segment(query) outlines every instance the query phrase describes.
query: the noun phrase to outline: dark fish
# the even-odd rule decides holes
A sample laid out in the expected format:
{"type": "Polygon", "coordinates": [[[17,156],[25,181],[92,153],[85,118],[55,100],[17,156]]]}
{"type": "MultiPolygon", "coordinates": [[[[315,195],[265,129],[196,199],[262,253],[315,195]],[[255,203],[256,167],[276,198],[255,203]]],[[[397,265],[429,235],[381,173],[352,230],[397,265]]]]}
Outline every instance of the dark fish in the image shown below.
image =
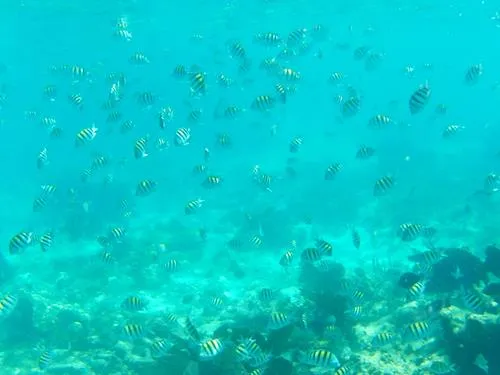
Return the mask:
{"type": "Polygon", "coordinates": [[[352,228],[351,231],[351,239],[354,247],[358,250],[360,249],[361,243],[361,238],[359,232],[354,228],[352,228]]]}
{"type": "Polygon", "coordinates": [[[410,97],[409,102],[409,110],[412,115],[416,114],[422,111],[427,105],[430,99],[431,94],[431,90],[427,82],[426,84],[422,85],[415,91],[413,93],[410,97]]]}
{"type": "Polygon", "coordinates": [[[146,305],[144,301],[141,298],[137,296],[129,296],[124,299],[124,300],[121,305],[122,308],[129,311],[139,311],[144,310],[146,305]]]}
{"type": "Polygon", "coordinates": [[[157,185],[155,181],[149,180],[144,180],[138,183],[136,190],[136,196],[139,196],[144,197],[149,195],[156,190],[157,185]]]}
{"type": "Polygon", "coordinates": [[[54,238],[53,232],[48,232],[44,234],[39,238],[40,249],[41,247],[42,252],[44,252],[48,251],[52,247],[54,238]]]}
{"type": "Polygon", "coordinates": [[[477,83],[480,77],[483,73],[483,68],[482,64],[474,64],[468,68],[465,74],[465,83],[469,85],[472,85],[477,83]]]}
{"type": "Polygon", "coordinates": [[[185,329],[187,333],[190,337],[196,341],[200,341],[201,340],[201,336],[198,331],[194,325],[188,317],[186,317],[185,320],[185,329]]]}
{"type": "Polygon", "coordinates": [[[343,165],[341,163],[337,162],[336,163],[330,164],[327,168],[324,175],[324,179],[328,181],[331,180],[333,180],[338,173],[343,169],[343,165]]]}
{"type": "Polygon", "coordinates": [[[0,317],[4,317],[11,314],[13,312],[17,305],[18,299],[17,297],[11,294],[5,294],[0,300],[0,317]]]}
{"type": "Polygon", "coordinates": [[[38,365],[40,369],[40,370],[44,370],[48,368],[52,363],[54,357],[54,353],[51,351],[43,351],[40,355],[38,359],[38,365]]]}
{"type": "Polygon", "coordinates": [[[375,153],[375,149],[371,147],[365,145],[361,145],[357,151],[356,153],[356,157],[357,159],[366,160],[372,157],[375,153]]]}
{"type": "Polygon", "coordinates": [[[32,232],[21,232],[12,237],[9,243],[9,250],[10,254],[17,254],[23,252],[26,248],[32,244],[34,237],[32,232]]]}
{"type": "Polygon", "coordinates": [[[388,175],[386,175],[377,180],[374,185],[373,191],[373,195],[376,196],[380,196],[384,195],[394,187],[394,180],[392,176],[388,175]]]}
{"type": "Polygon", "coordinates": [[[126,324],[123,328],[122,330],[124,335],[129,338],[134,339],[140,338],[144,337],[146,333],[143,326],[139,324],[136,324],[132,323],[130,324],[126,324]]]}
{"type": "Polygon", "coordinates": [[[303,138],[297,136],[292,139],[289,145],[289,151],[292,153],[297,153],[300,149],[303,143],[303,138]]]}

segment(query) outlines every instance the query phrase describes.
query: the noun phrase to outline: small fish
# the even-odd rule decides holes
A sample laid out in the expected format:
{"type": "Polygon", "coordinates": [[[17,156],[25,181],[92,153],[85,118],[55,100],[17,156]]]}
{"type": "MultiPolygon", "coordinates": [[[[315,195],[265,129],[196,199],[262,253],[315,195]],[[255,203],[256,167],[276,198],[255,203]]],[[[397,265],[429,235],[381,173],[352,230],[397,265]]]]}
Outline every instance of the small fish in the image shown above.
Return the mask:
{"type": "Polygon", "coordinates": [[[290,68],[282,68],[281,72],[279,74],[283,79],[289,82],[295,82],[300,80],[301,79],[301,75],[300,72],[298,72],[290,68]]]}
{"type": "Polygon", "coordinates": [[[417,339],[421,340],[430,337],[433,333],[434,329],[433,324],[426,321],[417,321],[410,324],[405,328],[404,332],[403,337],[410,337],[413,339],[417,339]]]}
{"type": "Polygon", "coordinates": [[[308,365],[316,367],[329,369],[331,368],[335,369],[340,367],[340,363],[335,355],[331,352],[327,350],[323,349],[316,349],[318,350],[313,350],[301,355],[300,358],[300,362],[308,365]]]}
{"type": "Polygon", "coordinates": [[[174,144],[177,146],[185,146],[189,145],[191,137],[191,132],[190,128],[180,128],[176,130],[174,138],[174,144]]]}
{"type": "Polygon", "coordinates": [[[109,264],[114,262],[114,258],[111,252],[105,250],[100,253],[100,258],[104,264],[109,264]]]}
{"type": "Polygon", "coordinates": [[[220,176],[210,175],[211,176],[207,176],[202,184],[202,186],[208,189],[210,189],[221,185],[223,180],[222,179],[220,176]]]}
{"type": "Polygon", "coordinates": [[[135,159],[138,159],[147,157],[148,155],[147,151],[146,150],[149,137],[147,136],[139,138],[135,143],[134,146],[134,155],[135,159]]]}
{"type": "Polygon", "coordinates": [[[371,158],[375,153],[375,149],[371,147],[365,145],[361,145],[358,149],[356,153],[356,158],[362,160],[367,160],[371,158]]]}
{"type": "Polygon", "coordinates": [[[358,250],[360,249],[361,243],[361,238],[359,233],[356,228],[352,228],[351,231],[351,240],[354,247],[358,250]]]}
{"type": "Polygon", "coordinates": [[[196,95],[197,96],[206,94],[207,89],[206,82],[205,74],[201,72],[195,72],[197,73],[192,73],[190,79],[190,90],[192,95],[196,95]]]}
{"type": "Polygon", "coordinates": [[[276,33],[272,32],[267,32],[263,33],[259,33],[255,35],[254,40],[259,43],[268,46],[276,46],[282,43],[282,39],[280,35],[276,33]]]}
{"type": "Polygon", "coordinates": [[[82,129],[81,131],[77,133],[75,143],[76,147],[81,146],[90,142],[95,139],[96,136],[99,129],[94,126],[96,125],[92,125],[92,127],[82,129]]]}
{"type": "Polygon", "coordinates": [[[143,299],[137,296],[129,296],[125,298],[121,304],[121,308],[128,311],[135,311],[133,312],[145,310],[146,304],[143,300],[143,299]]]}
{"type": "Polygon", "coordinates": [[[289,151],[292,153],[297,153],[300,149],[302,146],[303,142],[303,138],[298,136],[296,137],[294,137],[290,142],[289,147],[289,151]]]}
{"type": "Polygon", "coordinates": [[[426,84],[420,86],[417,90],[412,93],[409,100],[409,109],[411,114],[414,115],[422,111],[427,105],[430,99],[432,92],[427,82],[426,84]]]}
{"type": "Polygon", "coordinates": [[[70,94],[68,98],[69,102],[74,105],[77,109],[82,110],[83,108],[84,99],[83,98],[80,94],[70,94]]]}
{"type": "Polygon", "coordinates": [[[408,297],[411,298],[415,298],[419,297],[423,293],[425,289],[425,285],[423,282],[417,281],[408,288],[408,297]]]}
{"type": "Polygon", "coordinates": [[[146,180],[141,181],[137,186],[136,191],[136,196],[144,197],[149,195],[156,190],[157,186],[157,183],[151,180],[146,179],[146,180]]]}
{"type": "Polygon", "coordinates": [[[153,358],[159,358],[165,356],[169,351],[172,347],[173,345],[168,343],[165,339],[156,339],[151,345],[151,354],[153,358]]]}
{"type": "Polygon", "coordinates": [[[38,154],[37,158],[37,162],[36,164],[38,169],[42,169],[44,167],[48,164],[48,152],[46,147],[44,147],[38,154]]]}
{"type": "Polygon", "coordinates": [[[116,243],[120,243],[124,237],[126,233],[125,228],[121,227],[115,227],[111,229],[109,235],[109,239],[116,242],[116,243]]]}
{"type": "Polygon", "coordinates": [[[177,260],[173,259],[169,259],[164,265],[165,270],[170,273],[176,272],[178,269],[178,264],[177,260]]]}
{"type": "Polygon", "coordinates": [[[13,312],[17,305],[18,299],[17,297],[11,294],[5,294],[0,300],[0,317],[4,317],[11,314],[13,312]]]}
{"type": "Polygon", "coordinates": [[[487,308],[485,297],[478,292],[474,290],[470,290],[468,291],[462,290],[462,295],[463,301],[467,309],[473,311],[474,313],[481,314],[485,312],[487,308]]]}
{"type": "Polygon", "coordinates": [[[291,324],[291,323],[288,317],[285,313],[277,312],[272,312],[270,316],[268,323],[268,329],[273,330],[278,330],[287,326],[291,324]]]}
{"type": "Polygon", "coordinates": [[[53,232],[46,232],[48,233],[44,233],[39,239],[40,249],[41,247],[42,252],[46,252],[51,248],[53,244],[54,238],[53,232]]]}
{"type": "Polygon", "coordinates": [[[127,324],[123,326],[122,331],[125,337],[132,339],[136,339],[144,337],[146,334],[145,330],[143,326],[139,324],[131,323],[132,324],[127,324]]]}
{"type": "Polygon", "coordinates": [[[356,306],[354,306],[348,309],[344,312],[346,316],[350,317],[354,319],[358,319],[363,315],[364,311],[362,306],[358,305],[356,306]]]}
{"type": "Polygon", "coordinates": [[[393,123],[393,120],[388,116],[384,114],[377,114],[370,119],[368,123],[368,127],[374,129],[382,129],[393,123]]]}
{"type": "Polygon", "coordinates": [[[34,200],[32,208],[33,208],[33,212],[39,212],[43,210],[47,205],[47,197],[42,195],[38,197],[34,200]]]}
{"type": "Polygon", "coordinates": [[[264,112],[268,111],[274,107],[276,103],[276,99],[269,95],[258,95],[253,101],[251,105],[251,108],[257,111],[264,112]]]}
{"type": "Polygon", "coordinates": [[[326,170],[324,175],[324,179],[328,181],[334,180],[337,174],[343,169],[343,165],[341,163],[337,162],[334,163],[329,165],[326,170]]]}
{"type": "Polygon", "coordinates": [[[216,296],[212,296],[210,299],[210,305],[212,305],[214,307],[222,307],[224,304],[224,300],[220,297],[216,296]]]}
{"type": "Polygon", "coordinates": [[[205,201],[199,198],[192,200],[187,203],[184,208],[185,214],[188,215],[195,213],[198,209],[202,207],[202,206],[205,201]]]}
{"type": "Polygon", "coordinates": [[[29,246],[33,243],[34,236],[32,232],[20,232],[12,237],[9,243],[9,250],[10,254],[18,254],[22,252],[29,246]]]}
{"type": "Polygon", "coordinates": [[[221,340],[216,338],[217,339],[210,339],[205,341],[200,344],[200,348],[199,357],[202,360],[209,360],[214,358],[220,354],[224,350],[224,346],[221,340]]]}
{"type": "Polygon", "coordinates": [[[274,299],[274,293],[272,289],[268,288],[262,288],[259,292],[259,300],[263,302],[268,302],[274,299]]]}
{"type": "Polygon", "coordinates": [[[377,180],[374,185],[373,191],[373,195],[377,197],[377,196],[381,196],[386,194],[387,193],[393,188],[395,183],[393,177],[389,175],[386,175],[377,180]]]}
{"type": "Polygon", "coordinates": [[[307,248],[302,251],[301,256],[302,261],[309,262],[315,262],[320,260],[322,256],[321,252],[318,248],[314,247],[309,247],[311,248],[307,248]]]}
{"type": "Polygon", "coordinates": [[[196,341],[200,341],[201,340],[201,336],[198,331],[194,325],[188,317],[186,317],[185,320],[185,329],[187,333],[189,336],[190,337],[196,341]]]}
{"type": "Polygon", "coordinates": [[[129,59],[130,62],[137,65],[149,64],[150,62],[150,61],[146,55],[141,52],[137,52],[133,54],[129,59]]]}
{"type": "Polygon", "coordinates": [[[54,356],[54,355],[53,351],[48,351],[46,350],[41,353],[38,359],[38,365],[40,370],[44,370],[48,368],[52,363],[54,356]]]}
{"type": "Polygon", "coordinates": [[[324,240],[320,239],[316,239],[315,242],[316,247],[317,247],[320,252],[322,256],[332,256],[333,252],[333,245],[330,243],[324,240]]]}
{"type": "Polygon", "coordinates": [[[418,252],[409,256],[408,257],[409,260],[418,263],[433,264],[437,262],[442,259],[446,255],[440,252],[441,251],[431,250],[427,250],[429,251],[418,252]]]}
{"type": "Polygon", "coordinates": [[[356,96],[352,96],[354,97],[350,97],[342,102],[341,106],[341,110],[343,117],[347,118],[355,116],[360,110],[361,108],[361,99],[356,96]]]}
{"type": "Polygon", "coordinates": [[[381,332],[376,335],[373,338],[371,343],[372,347],[381,347],[391,343],[394,339],[394,335],[392,333],[388,332],[381,332]]]}
{"type": "Polygon", "coordinates": [[[180,64],[179,64],[175,66],[172,72],[172,76],[178,79],[181,79],[186,77],[188,73],[186,68],[184,65],[180,64]]]}
{"type": "Polygon", "coordinates": [[[482,64],[475,64],[471,66],[470,66],[465,73],[465,77],[464,79],[466,84],[469,85],[473,85],[477,83],[480,77],[483,73],[483,68],[482,64]]]}
{"type": "Polygon", "coordinates": [[[453,136],[457,134],[462,130],[466,128],[465,127],[457,124],[450,124],[443,130],[442,134],[443,138],[448,138],[453,136]]]}
{"type": "Polygon", "coordinates": [[[250,245],[255,248],[259,248],[262,246],[263,240],[262,241],[262,236],[258,235],[255,235],[250,238],[250,245]]]}
{"type": "Polygon", "coordinates": [[[285,268],[290,266],[292,264],[294,257],[294,252],[291,250],[287,250],[281,257],[279,261],[279,264],[283,267],[285,268]]]}
{"type": "Polygon", "coordinates": [[[352,374],[352,368],[349,366],[345,364],[335,370],[332,375],[348,375],[352,374]]]}

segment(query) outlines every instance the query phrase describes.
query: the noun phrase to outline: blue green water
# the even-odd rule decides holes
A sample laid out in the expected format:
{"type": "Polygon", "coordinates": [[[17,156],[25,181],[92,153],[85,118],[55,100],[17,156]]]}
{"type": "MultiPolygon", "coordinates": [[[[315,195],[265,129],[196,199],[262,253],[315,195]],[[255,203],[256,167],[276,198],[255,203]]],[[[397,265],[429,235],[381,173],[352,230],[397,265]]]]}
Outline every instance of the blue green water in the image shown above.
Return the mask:
{"type": "Polygon", "coordinates": [[[498,259],[483,249],[498,241],[499,138],[500,62],[500,6],[492,1],[461,1],[450,4],[428,1],[334,2],[273,0],[204,2],[100,1],[49,2],[8,0],[0,4],[0,154],[2,173],[0,189],[0,365],[0,374],[313,374],[500,374],[487,343],[458,352],[456,332],[469,332],[468,319],[487,321],[498,316],[498,259]],[[203,352],[211,339],[220,339],[224,349],[207,359],[203,352]],[[254,338],[261,349],[256,353],[240,356],[237,348],[254,338]],[[423,322],[430,327],[422,336],[408,334],[414,322],[423,322]],[[129,337],[126,324],[140,324],[140,337],[129,337]],[[374,344],[379,333],[391,333],[391,340],[383,345],[374,344]],[[415,104],[415,95],[422,87],[429,90],[424,102],[415,104]],[[324,350],[339,359],[320,362],[318,350],[324,350]],[[410,280],[422,282],[422,288],[402,281],[408,271],[410,280]],[[425,253],[435,258],[413,261],[412,255],[425,253]],[[192,322],[200,337],[189,334],[187,319],[192,322]],[[139,306],[127,306],[126,297],[137,297],[139,306]],[[363,146],[373,150],[373,155],[361,157],[363,146]],[[460,330],[449,329],[461,320],[460,330]]]}

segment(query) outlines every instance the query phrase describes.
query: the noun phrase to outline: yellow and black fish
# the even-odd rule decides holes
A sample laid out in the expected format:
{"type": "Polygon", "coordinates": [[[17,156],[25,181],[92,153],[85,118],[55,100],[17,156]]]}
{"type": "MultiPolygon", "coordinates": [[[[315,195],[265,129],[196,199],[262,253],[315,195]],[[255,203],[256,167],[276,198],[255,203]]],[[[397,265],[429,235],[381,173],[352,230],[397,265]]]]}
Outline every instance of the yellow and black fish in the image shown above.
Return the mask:
{"type": "Polygon", "coordinates": [[[389,175],[386,175],[377,180],[374,185],[373,191],[373,195],[376,196],[380,196],[384,195],[390,191],[394,186],[395,182],[393,177],[389,175]]]}
{"type": "Polygon", "coordinates": [[[75,143],[76,146],[81,146],[86,144],[95,139],[96,136],[99,129],[95,127],[95,125],[90,126],[92,127],[82,129],[81,131],[77,133],[75,143]]]}
{"type": "Polygon", "coordinates": [[[136,196],[139,196],[144,197],[149,195],[155,191],[157,187],[157,183],[151,180],[147,179],[142,181],[137,185],[136,192],[136,196]]]}

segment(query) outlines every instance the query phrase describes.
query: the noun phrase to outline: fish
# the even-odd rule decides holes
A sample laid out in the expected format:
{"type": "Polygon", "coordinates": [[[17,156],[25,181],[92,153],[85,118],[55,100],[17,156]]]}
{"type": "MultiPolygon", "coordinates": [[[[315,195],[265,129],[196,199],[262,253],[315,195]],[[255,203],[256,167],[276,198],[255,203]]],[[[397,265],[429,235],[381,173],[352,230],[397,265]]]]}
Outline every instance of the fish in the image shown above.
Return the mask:
{"type": "Polygon", "coordinates": [[[466,71],[464,76],[464,80],[467,85],[472,85],[476,84],[479,80],[483,73],[483,65],[481,64],[474,64],[469,67],[466,71]]]}
{"type": "Polygon", "coordinates": [[[430,100],[431,94],[432,92],[427,82],[424,84],[419,86],[419,88],[414,91],[411,95],[408,103],[410,112],[410,114],[415,115],[423,111],[425,107],[426,107],[430,100]]]}
{"type": "Polygon", "coordinates": [[[190,215],[195,213],[198,209],[202,207],[204,202],[206,202],[202,199],[198,198],[197,199],[191,200],[187,202],[184,208],[184,211],[186,215],[190,215]]]}
{"type": "Polygon", "coordinates": [[[306,353],[300,354],[300,362],[312,366],[322,368],[331,369],[329,368],[335,369],[340,367],[340,363],[336,356],[330,351],[323,349],[318,349],[316,350],[312,350],[306,353]]]}
{"type": "Polygon", "coordinates": [[[49,350],[45,350],[39,355],[38,360],[38,366],[40,370],[45,370],[50,367],[53,361],[54,357],[55,356],[53,351],[49,350]]]}
{"type": "Polygon", "coordinates": [[[221,340],[217,338],[211,339],[205,341],[200,344],[199,356],[200,360],[208,360],[212,359],[216,357],[223,352],[224,346],[221,340]]]}
{"type": "Polygon", "coordinates": [[[141,311],[145,309],[146,305],[145,301],[141,298],[137,296],[128,296],[122,301],[121,305],[122,309],[129,311],[141,311]]]}
{"type": "Polygon", "coordinates": [[[15,295],[11,294],[6,294],[1,297],[0,302],[0,317],[4,317],[10,315],[15,309],[18,303],[18,299],[15,295]]]}
{"type": "Polygon", "coordinates": [[[159,358],[164,356],[167,355],[170,350],[173,346],[173,344],[169,343],[167,340],[163,339],[155,339],[151,344],[150,351],[151,349],[151,354],[153,358],[159,358]]]}
{"type": "Polygon", "coordinates": [[[278,330],[288,326],[292,323],[291,322],[286,314],[281,312],[272,312],[269,318],[267,328],[270,330],[278,330]]]}
{"type": "Polygon", "coordinates": [[[10,254],[18,254],[24,252],[24,250],[32,244],[34,240],[34,236],[33,232],[20,232],[18,233],[12,237],[9,243],[9,250],[10,254]]]}
{"type": "Polygon", "coordinates": [[[142,325],[140,324],[132,323],[128,323],[130,324],[125,324],[122,329],[122,332],[124,336],[130,339],[135,339],[142,338],[146,335],[146,331],[142,325]]]}
{"type": "Polygon", "coordinates": [[[79,131],[76,136],[75,145],[78,147],[85,145],[94,140],[97,135],[99,129],[93,124],[91,127],[85,128],[79,131]]]}
{"type": "Polygon", "coordinates": [[[371,346],[374,347],[381,347],[389,344],[393,341],[395,337],[394,336],[391,332],[380,332],[374,336],[371,342],[371,346]]]}
{"type": "Polygon", "coordinates": [[[145,180],[140,181],[136,188],[136,196],[143,197],[149,196],[151,193],[155,192],[157,187],[157,183],[151,180],[147,179],[145,180]]]}
{"type": "Polygon", "coordinates": [[[373,195],[377,197],[382,196],[388,193],[394,186],[395,182],[392,176],[388,175],[382,177],[377,180],[376,181],[373,188],[373,195]]]}

